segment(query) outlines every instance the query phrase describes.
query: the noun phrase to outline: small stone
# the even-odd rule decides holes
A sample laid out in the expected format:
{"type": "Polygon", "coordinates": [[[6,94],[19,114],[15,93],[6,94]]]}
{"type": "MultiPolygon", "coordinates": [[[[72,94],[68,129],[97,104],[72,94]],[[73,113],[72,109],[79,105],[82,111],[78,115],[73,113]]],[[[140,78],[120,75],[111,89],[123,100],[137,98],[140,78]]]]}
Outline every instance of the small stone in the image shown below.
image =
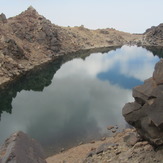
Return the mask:
{"type": "Polygon", "coordinates": [[[82,145],[83,143],[84,142],[80,142],[79,145],[82,145]]]}
{"type": "Polygon", "coordinates": [[[118,129],[120,127],[116,126],[115,129],[118,129]]]}
{"type": "Polygon", "coordinates": [[[110,130],[114,128],[114,126],[108,126],[107,129],[110,130]]]}
{"type": "Polygon", "coordinates": [[[107,159],[107,162],[111,162],[112,160],[113,159],[109,159],[108,161],[107,159]]]}
{"type": "Polygon", "coordinates": [[[106,137],[102,137],[104,138],[101,138],[101,142],[102,141],[106,140],[106,137]]]}
{"type": "Polygon", "coordinates": [[[105,144],[101,144],[96,150],[96,154],[102,153],[107,151],[109,147],[110,148],[113,144],[114,143],[103,143],[105,144]]]}
{"type": "Polygon", "coordinates": [[[96,154],[95,151],[92,151],[88,153],[86,157],[86,158],[91,157],[96,154]]]}
{"type": "Polygon", "coordinates": [[[93,147],[92,146],[91,151],[95,151],[97,149],[93,147]]]}
{"type": "Polygon", "coordinates": [[[116,133],[116,130],[112,130],[112,133],[116,133]]]}
{"type": "Polygon", "coordinates": [[[90,143],[92,144],[96,142],[94,141],[93,139],[90,143]]]}
{"type": "Polygon", "coordinates": [[[114,154],[118,155],[122,152],[120,151],[118,151],[114,154]]]}
{"type": "Polygon", "coordinates": [[[117,147],[115,146],[112,148],[115,150],[117,150],[117,147]]]}
{"type": "Polygon", "coordinates": [[[60,152],[61,152],[61,153],[65,151],[65,149],[63,147],[60,152]]]}

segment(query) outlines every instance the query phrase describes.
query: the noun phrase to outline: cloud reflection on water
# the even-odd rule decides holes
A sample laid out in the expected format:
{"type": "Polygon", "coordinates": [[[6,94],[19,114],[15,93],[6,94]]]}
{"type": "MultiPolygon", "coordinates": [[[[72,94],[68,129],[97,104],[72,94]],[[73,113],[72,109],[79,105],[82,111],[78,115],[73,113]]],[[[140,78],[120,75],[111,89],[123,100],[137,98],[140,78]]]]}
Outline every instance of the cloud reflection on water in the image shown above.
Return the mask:
{"type": "Polygon", "coordinates": [[[107,125],[114,125],[116,124],[123,128],[125,124],[124,120],[121,114],[121,110],[124,104],[128,101],[132,101],[131,90],[125,87],[117,82],[113,83],[108,80],[106,81],[99,78],[99,74],[102,73],[108,75],[109,72],[116,67],[118,67],[118,73],[126,77],[125,80],[129,77],[142,81],[152,75],[154,64],[159,58],[153,56],[151,53],[142,48],[124,46],[120,49],[103,54],[100,53],[92,54],[84,60],[80,59],[75,59],[64,64],[55,74],[51,85],[45,88],[43,92],[25,91],[21,91],[13,101],[11,106],[13,107],[12,116],[4,112],[0,123],[1,139],[3,139],[12,132],[19,130],[26,132],[41,142],[45,146],[50,146],[61,147],[63,144],[68,146],[73,143],[85,139],[98,137],[98,135],[105,133],[107,125]]]}

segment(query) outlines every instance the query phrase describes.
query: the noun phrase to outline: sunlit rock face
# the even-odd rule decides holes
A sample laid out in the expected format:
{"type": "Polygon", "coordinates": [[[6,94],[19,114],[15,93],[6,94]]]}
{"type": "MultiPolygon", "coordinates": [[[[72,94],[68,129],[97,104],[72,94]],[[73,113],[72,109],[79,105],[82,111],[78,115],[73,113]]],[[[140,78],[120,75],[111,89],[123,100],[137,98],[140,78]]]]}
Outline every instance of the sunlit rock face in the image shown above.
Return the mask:
{"type": "Polygon", "coordinates": [[[128,123],[134,126],[142,137],[147,140],[154,145],[159,146],[159,145],[163,145],[163,79],[163,60],[161,59],[156,65],[154,70],[153,77],[145,81],[143,85],[138,86],[133,89],[133,97],[135,98],[135,102],[131,103],[127,103],[123,108],[123,109],[122,113],[128,123]]]}

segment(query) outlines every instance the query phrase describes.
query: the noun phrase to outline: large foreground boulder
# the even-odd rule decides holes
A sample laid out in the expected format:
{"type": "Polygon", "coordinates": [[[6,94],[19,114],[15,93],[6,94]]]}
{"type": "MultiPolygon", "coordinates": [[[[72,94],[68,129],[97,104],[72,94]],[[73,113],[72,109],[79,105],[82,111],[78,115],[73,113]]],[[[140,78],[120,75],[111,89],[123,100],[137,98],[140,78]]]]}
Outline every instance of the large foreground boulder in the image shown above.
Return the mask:
{"type": "Polygon", "coordinates": [[[125,104],[123,108],[122,113],[128,123],[136,128],[139,134],[145,139],[155,146],[158,146],[163,145],[163,60],[161,59],[156,65],[154,70],[153,77],[145,81],[144,84],[133,88],[133,97],[135,98],[135,102],[125,104]]]}
{"type": "Polygon", "coordinates": [[[14,134],[8,139],[7,139],[0,149],[0,163],[46,163],[45,159],[44,161],[44,156],[42,148],[39,143],[34,140],[24,133],[22,132],[18,132],[14,134]]]}

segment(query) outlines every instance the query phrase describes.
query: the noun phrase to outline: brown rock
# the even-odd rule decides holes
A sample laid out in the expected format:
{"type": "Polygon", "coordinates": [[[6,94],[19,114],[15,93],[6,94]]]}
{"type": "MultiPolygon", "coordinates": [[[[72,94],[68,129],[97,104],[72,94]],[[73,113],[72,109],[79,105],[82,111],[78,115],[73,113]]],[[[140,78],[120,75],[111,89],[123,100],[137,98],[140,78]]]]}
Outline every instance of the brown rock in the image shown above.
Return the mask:
{"type": "Polygon", "coordinates": [[[133,96],[135,99],[135,101],[141,105],[144,105],[145,103],[149,98],[154,88],[156,88],[156,84],[154,80],[152,78],[148,78],[150,79],[145,80],[144,84],[136,87],[134,88],[133,89],[133,96]]]}
{"type": "Polygon", "coordinates": [[[159,86],[160,83],[161,84],[163,84],[163,59],[162,59],[155,65],[155,69],[153,74],[153,78],[159,86]]]}
{"type": "Polygon", "coordinates": [[[107,129],[110,130],[114,128],[114,126],[108,126],[107,129]]]}
{"type": "Polygon", "coordinates": [[[153,79],[151,78],[145,81],[143,85],[135,87],[133,90],[133,97],[135,98],[135,102],[126,104],[123,109],[122,113],[128,123],[134,126],[142,138],[148,141],[152,144],[156,146],[158,146],[163,145],[163,85],[162,85],[163,75],[162,70],[163,72],[163,60],[161,60],[155,65],[155,70],[153,74],[153,79]]]}
{"type": "Polygon", "coordinates": [[[125,105],[122,110],[122,112],[123,116],[125,116],[133,112],[134,111],[141,109],[141,105],[139,103],[133,102],[135,103],[129,103],[125,104],[125,105]]]}
{"type": "Polygon", "coordinates": [[[116,133],[116,130],[112,130],[112,133],[116,133]]]}
{"type": "Polygon", "coordinates": [[[136,133],[127,133],[129,134],[124,137],[124,142],[126,142],[127,146],[134,146],[139,140],[139,139],[136,133]]]}
{"type": "Polygon", "coordinates": [[[7,20],[5,14],[1,13],[0,18],[0,22],[5,23],[7,23],[7,20]]]}
{"type": "Polygon", "coordinates": [[[60,152],[64,152],[65,150],[63,147],[60,152]]]}
{"type": "Polygon", "coordinates": [[[115,145],[112,143],[105,143],[101,145],[96,149],[96,154],[99,154],[105,152],[109,147],[115,145]]]}
{"type": "Polygon", "coordinates": [[[10,138],[6,140],[4,144],[1,146],[0,151],[0,162],[3,163],[9,163],[7,162],[16,163],[37,163],[35,162],[42,163],[46,163],[45,159],[44,161],[44,156],[42,148],[34,139],[32,139],[28,136],[22,132],[18,132],[14,134],[10,137],[10,138]]]}
{"type": "Polygon", "coordinates": [[[102,137],[101,140],[102,141],[106,140],[106,137],[102,137]]]}

